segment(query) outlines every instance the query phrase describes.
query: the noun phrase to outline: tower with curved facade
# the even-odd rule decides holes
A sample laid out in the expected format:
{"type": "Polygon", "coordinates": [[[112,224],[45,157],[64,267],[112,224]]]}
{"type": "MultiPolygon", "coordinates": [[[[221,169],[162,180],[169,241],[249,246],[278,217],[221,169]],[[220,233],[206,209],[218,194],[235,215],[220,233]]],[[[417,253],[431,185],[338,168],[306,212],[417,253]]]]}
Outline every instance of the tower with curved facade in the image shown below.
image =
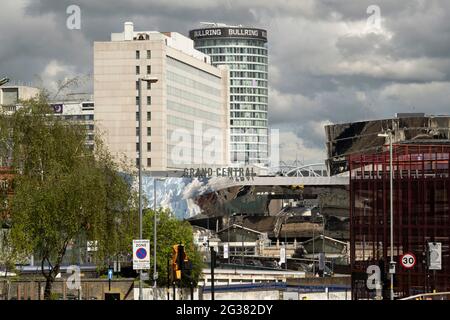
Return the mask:
{"type": "Polygon", "coordinates": [[[196,49],[210,56],[212,65],[227,65],[230,71],[230,159],[232,163],[248,164],[266,164],[268,160],[268,61],[267,34],[266,30],[213,23],[203,23],[204,27],[190,31],[190,38],[194,40],[194,45],[196,49]]]}

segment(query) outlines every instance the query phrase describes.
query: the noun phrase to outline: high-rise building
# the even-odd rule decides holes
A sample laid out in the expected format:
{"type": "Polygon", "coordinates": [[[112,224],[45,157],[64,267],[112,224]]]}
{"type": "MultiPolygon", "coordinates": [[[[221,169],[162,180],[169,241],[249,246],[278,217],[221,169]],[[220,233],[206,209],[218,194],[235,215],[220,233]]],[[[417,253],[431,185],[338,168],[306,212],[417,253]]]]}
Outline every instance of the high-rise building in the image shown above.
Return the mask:
{"type": "Polygon", "coordinates": [[[138,162],[139,152],[138,138],[140,133],[142,140],[142,164],[145,170],[152,171],[178,170],[187,168],[223,166],[229,164],[228,137],[229,122],[228,71],[226,67],[217,68],[211,65],[209,56],[194,49],[193,41],[179,33],[149,31],[135,32],[132,22],[127,22],[123,33],[113,33],[110,41],[94,42],[94,91],[96,123],[104,134],[104,138],[112,154],[118,157],[125,157],[129,160],[138,162]],[[142,133],[139,129],[139,100],[142,99],[142,133]],[[141,97],[139,95],[139,80],[149,76],[152,82],[143,82],[141,97]],[[205,154],[211,151],[214,153],[212,159],[205,154]],[[215,140],[211,148],[211,139],[215,140]]]}
{"type": "Polygon", "coordinates": [[[190,38],[194,40],[195,48],[200,51],[210,56],[212,65],[228,65],[230,72],[230,126],[231,130],[230,145],[230,159],[232,163],[251,164],[266,164],[268,160],[268,63],[267,32],[261,29],[250,28],[213,23],[203,23],[205,27],[190,31],[190,38]]]}

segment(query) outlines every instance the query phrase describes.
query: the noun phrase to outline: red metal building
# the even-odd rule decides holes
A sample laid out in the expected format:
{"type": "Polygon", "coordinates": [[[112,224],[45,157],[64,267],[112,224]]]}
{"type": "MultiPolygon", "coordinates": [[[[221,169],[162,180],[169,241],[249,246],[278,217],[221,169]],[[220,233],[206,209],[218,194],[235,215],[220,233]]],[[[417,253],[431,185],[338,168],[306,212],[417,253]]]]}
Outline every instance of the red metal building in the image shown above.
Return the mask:
{"type": "MultiPolygon", "coordinates": [[[[450,145],[397,144],[393,148],[393,153],[394,251],[394,259],[397,263],[394,281],[394,291],[398,297],[404,297],[420,293],[438,291],[450,291],[450,258],[449,254],[450,234],[450,145]],[[428,255],[428,242],[438,242],[442,243],[441,270],[429,270],[428,255]],[[400,265],[401,254],[412,252],[416,257],[416,265],[408,270],[400,265]]],[[[380,266],[382,273],[382,293],[384,299],[389,299],[389,290],[390,286],[388,272],[390,257],[390,195],[389,152],[387,147],[383,153],[354,155],[349,156],[350,186],[350,231],[351,251],[352,299],[368,299],[375,297],[375,290],[367,289],[367,267],[374,264],[380,266]]]]}

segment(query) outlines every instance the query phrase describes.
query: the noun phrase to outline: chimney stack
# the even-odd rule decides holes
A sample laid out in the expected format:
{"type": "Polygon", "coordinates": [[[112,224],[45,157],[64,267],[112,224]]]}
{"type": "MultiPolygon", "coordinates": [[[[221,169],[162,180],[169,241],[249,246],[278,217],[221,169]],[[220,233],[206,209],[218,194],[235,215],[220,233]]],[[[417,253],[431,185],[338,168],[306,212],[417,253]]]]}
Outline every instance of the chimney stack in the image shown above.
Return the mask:
{"type": "Polygon", "coordinates": [[[125,22],[124,25],[124,40],[128,41],[132,41],[133,39],[134,31],[134,27],[133,22],[125,22]]]}

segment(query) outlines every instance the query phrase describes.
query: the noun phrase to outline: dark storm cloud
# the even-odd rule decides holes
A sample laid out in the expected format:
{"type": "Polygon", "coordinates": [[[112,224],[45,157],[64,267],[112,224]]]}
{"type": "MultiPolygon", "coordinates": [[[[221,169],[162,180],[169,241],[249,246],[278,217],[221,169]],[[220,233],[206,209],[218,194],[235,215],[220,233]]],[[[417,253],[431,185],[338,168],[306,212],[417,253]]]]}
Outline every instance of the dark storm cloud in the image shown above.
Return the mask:
{"type": "Polygon", "coordinates": [[[32,81],[38,76],[47,82],[78,74],[92,74],[92,42],[108,40],[111,32],[121,32],[125,21],[133,21],[137,30],[177,31],[185,35],[201,21],[221,22],[267,28],[269,37],[270,87],[269,114],[271,127],[282,129],[286,151],[282,155],[304,155],[312,161],[323,153],[325,123],[389,117],[396,112],[420,111],[432,114],[447,114],[450,94],[450,2],[445,0],[406,0],[402,1],[374,0],[229,0],[213,1],[209,0],[171,1],[163,0],[141,1],[110,0],[106,1],[76,0],[65,1],[57,0],[3,0],[0,15],[0,72],[15,80],[32,81]],[[73,4],[80,6],[82,18],[81,30],[66,29],[67,7],[73,4]],[[367,25],[369,5],[378,5],[381,15],[381,30],[367,25]]]}

